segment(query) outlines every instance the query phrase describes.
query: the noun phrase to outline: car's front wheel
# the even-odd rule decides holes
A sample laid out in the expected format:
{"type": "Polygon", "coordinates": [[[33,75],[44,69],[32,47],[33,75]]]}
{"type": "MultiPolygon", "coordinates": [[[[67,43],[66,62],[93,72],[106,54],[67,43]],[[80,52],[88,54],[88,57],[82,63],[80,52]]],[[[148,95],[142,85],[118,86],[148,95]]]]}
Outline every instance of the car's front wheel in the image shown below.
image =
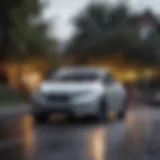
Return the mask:
{"type": "Polygon", "coordinates": [[[107,116],[107,105],[105,100],[103,99],[102,99],[99,104],[98,108],[98,112],[96,118],[97,116],[98,121],[102,121],[100,122],[106,121],[108,117],[107,116]]]}
{"type": "Polygon", "coordinates": [[[118,112],[118,118],[120,119],[124,119],[128,108],[128,102],[125,100],[123,103],[122,109],[118,112]]]}
{"type": "Polygon", "coordinates": [[[78,118],[72,115],[71,114],[68,118],[68,121],[72,123],[72,122],[76,122],[77,119],[78,118]]]}
{"type": "Polygon", "coordinates": [[[34,114],[34,119],[36,123],[45,123],[48,119],[48,115],[46,114],[34,114]]]}

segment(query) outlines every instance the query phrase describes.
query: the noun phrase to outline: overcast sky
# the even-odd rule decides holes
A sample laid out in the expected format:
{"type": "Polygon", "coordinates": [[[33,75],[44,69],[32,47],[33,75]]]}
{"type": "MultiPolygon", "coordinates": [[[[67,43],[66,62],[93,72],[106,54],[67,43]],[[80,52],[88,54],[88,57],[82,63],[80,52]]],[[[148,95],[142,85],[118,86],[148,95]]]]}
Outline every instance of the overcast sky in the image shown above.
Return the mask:
{"type": "MultiPolygon", "coordinates": [[[[48,8],[45,13],[45,16],[48,17],[54,17],[53,20],[56,24],[52,25],[50,34],[53,35],[55,35],[58,39],[65,40],[67,39],[73,34],[74,30],[74,29],[70,23],[71,19],[76,13],[81,11],[91,0],[49,0],[50,2],[50,4],[48,8]]],[[[130,6],[135,10],[141,10],[144,8],[148,7],[152,8],[155,12],[159,12],[160,14],[160,0],[125,0],[129,2],[130,6]]],[[[118,0],[105,0],[115,4],[118,0]]]]}

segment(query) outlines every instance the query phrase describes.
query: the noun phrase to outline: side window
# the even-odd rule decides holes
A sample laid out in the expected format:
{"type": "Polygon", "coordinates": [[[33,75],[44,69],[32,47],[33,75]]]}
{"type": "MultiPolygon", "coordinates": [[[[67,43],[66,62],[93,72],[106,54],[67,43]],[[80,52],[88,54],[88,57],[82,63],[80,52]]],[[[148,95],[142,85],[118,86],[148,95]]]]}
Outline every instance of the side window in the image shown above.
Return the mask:
{"type": "Polygon", "coordinates": [[[104,80],[105,84],[112,84],[116,81],[114,77],[111,73],[107,74],[106,73],[104,80]]]}

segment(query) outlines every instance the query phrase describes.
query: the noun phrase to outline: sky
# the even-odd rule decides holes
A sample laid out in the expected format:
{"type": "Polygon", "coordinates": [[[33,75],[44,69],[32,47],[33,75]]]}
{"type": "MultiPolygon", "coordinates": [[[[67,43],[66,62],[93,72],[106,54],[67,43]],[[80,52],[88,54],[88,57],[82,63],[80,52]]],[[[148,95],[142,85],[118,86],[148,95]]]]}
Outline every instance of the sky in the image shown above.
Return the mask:
{"type": "MultiPolygon", "coordinates": [[[[44,13],[44,16],[48,18],[49,18],[51,25],[49,34],[52,36],[54,35],[54,36],[60,40],[64,41],[70,38],[74,32],[75,30],[71,23],[72,17],[73,17],[78,13],[91,1],[96,1],[94,0],[47,0],[49,1],[49,5],[46,9],[44,13]]],[[[137,10],[140,11],[145,8],[152,8],[155,12],[159,12],[160,14],[160,0],[119,0],[120,1],[127,1],[133,10],[137,10]]],[[[118,0],[109,0],[105,0],[107,1],[113,4],[118,2],[118,0]]],[[[101,0],[96,0],[99,1],[101,0]]]]}

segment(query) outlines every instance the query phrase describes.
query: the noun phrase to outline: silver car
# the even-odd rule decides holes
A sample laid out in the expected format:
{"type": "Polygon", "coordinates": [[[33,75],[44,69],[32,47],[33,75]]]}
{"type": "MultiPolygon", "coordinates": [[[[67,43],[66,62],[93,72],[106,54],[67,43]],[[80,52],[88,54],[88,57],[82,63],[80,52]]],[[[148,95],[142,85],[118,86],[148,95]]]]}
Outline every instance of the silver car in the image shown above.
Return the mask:
{"type": "Polygon", "coordinates": [[[118,113],[119,116],[123,117],[126,109],[126,92],[122,84],[116,80],[113,76],[109,71],[97,68],[82,68],[76,67],[78,68],[60,68],[57,72],[52,75],[40,85],[39,89],[32,95],[31,100],[33,114],[36,120],[45,120],[50,114],[55,113],[63,113],[68,115],[70,119],[74,119],[89,116],[93,116],[100,120],[104,120],[107,118],[107,114],[110,112],[118,113]]]}

